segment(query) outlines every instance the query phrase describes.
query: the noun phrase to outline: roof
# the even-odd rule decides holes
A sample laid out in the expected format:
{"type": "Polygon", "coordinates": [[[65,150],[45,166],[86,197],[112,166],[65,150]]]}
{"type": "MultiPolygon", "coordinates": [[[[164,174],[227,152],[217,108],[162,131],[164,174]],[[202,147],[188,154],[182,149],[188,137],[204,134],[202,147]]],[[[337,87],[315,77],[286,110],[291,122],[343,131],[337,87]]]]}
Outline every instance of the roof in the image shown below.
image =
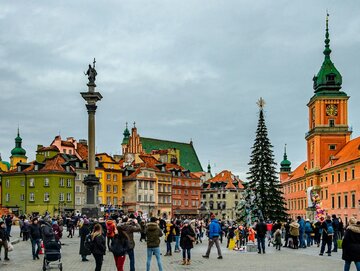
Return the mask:
{"type": "Polygon", "coordinates": [[[80,143],[78,143],[77,146],[77,152],[80,156],[82,160],[87,160],[88,158],[88,146],[80,143]]]}
{"type": "Polygon", "coordinates": [[[359,148],[360,146],[360,137],[358,137],[350,141],[337,153],[332,161],[330,161],[321,169],[323,170],[343,164],[351,161],[360,158],[359,152],[360,152],[359,148]]]}
{"type": "Polygon", "coordinates": [[[290,179],[289,177],[288,181],[291,180],[297,179],[304,176],[305,174],[304,166],[305,167],[307,163],[307,161],[305,161],[303,162],[290,174],[290,179]]]}
{"type": "Polygon", "coordinates": [[[59,152],[59,150],[57,146],[53,145],[52,145],[48,147],[43,147],[37,150],[37,152],[48,151],[55,151],[59,152]]]}
{"type": "Polygon", "coordinates": [[[224,170],[218,174],[214,177],[208,180],[207,183],[209,183],[208,189],[209,188],[210,188],[212,183],[226,183],[225,189],[233,189],[240,188],[240,189],[244,188],[244,187],[241,180],[230,171],[228,170],[224,170]]]}
{"type": "Polygon", "coordinates": [[[150,153],[154,150],[164,150],[174,148],[180,150],[180,165],[185,168],[193,172],[203,171],[202,167],[192,143],[185,143],[163,140],[150,138],[140,137],[143,149],[146,153],[150,153]]]}

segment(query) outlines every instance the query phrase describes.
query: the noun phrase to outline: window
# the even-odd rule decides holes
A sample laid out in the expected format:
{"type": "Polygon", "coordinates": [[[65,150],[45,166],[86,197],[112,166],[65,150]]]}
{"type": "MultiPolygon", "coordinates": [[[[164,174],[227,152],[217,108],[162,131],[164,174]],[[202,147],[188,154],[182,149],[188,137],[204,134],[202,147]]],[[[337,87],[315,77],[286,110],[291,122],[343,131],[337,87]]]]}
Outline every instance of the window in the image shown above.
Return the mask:
{"type": "Polygon", "coordinates": [[[115,185],[113,187],[113,193],[118,193],[118,187],[119,186],[115,185]]]}
{"type": "Polygon", "coordinates": [[[50,193],[46,192],[44,194],[44,202],[48,202],[49,200],[49,194],[50,193]]]}
{"type": "Polygon", "coordinates": [[[111,192],[111,185],[107,185],[106,188],[106,192],[109,192],[107,193],[111,192]]]}
{"type": "Polygon", "coordinates": [[[31,178],[29,181],[29,187],[34,187],[35,186],[35,182],[34,178],[31,178]]]}
{"type": "Polygon", "coordinates": [[[335,120],[333,119],[329,119],[329,126],[331,127],[335,127],[335,120]]]}
{"type": "Polygon", "coordinates": [[[221,194],[217,194],[217,199],[221,199],[221,194]]]}
{"type": "Polygon", "coordinates": [[[68,202],[73,200],[71,198],[71,193],[67,193],[67,197],[66,195],[67,199],[68,202]]]}
{"type": "Polygon", "coordinates": [[[338,208],[341,208],[341,197],[342,196],[338,195],[338,208]]]}
{"type": "Polygon", "coordinates": [[[330,144],[329,146],[329,150],[336,150],[336,145],[334,144],[330,144]]]}
{"type": "Polygon", "coordinates": [[[138,181],[138,188],[141,189],[142,189],[142,181],[138,181]]]}
{"type": "Polygon", "coordinates": [[[10,200],[10,194],[8,193],[6,193],[6,202],[9,202],[10,200]]]}
{"type": "Polygon", "coordinates": [[[210,194],[210,199],[213,199],[213,194],[210,194]]]}
{"type": "Polygon", "coordinates": [[[81,199],[82,198],[78,197],[76,199],[76,205],[80,205],[81,203],[81,199]]]}
{"type": "Polygon", "coordinates": [[[153,190],[154,188],[154,183],[152,182],[150,182],[150,189],[153,190]]]}
{"type": "Polygon", "coordinates": [[[100,192],[103,191],[102,186],[102,184],[99,184],[98,187],[98,189],[100,192]]]}
{"type": "Polygon", "coordinates": [[[111,197],[109,196],[107,196],[106,200],[106,204],[109,205],[111,205],[111,197]]]}
{"type": "Polygon", "coordinates": [[[25,186],[25,182],[26,181],[22,180],[20,182],[21,187],[24,187],[25,186]]]}
{"type": "Polygon", "coordinates": [[[114,174],[113,177],[113,181],[117,181],[117,174],[114,174]]]}
{"type": "Polygon", "coordinates": [[[102,177],[102,172],[99,172],[98,174],[98,178],[101,180],[103,176],[102,177]]]}
{"type": "Polygon", "coordinates": [[[66,186],[65,185],[65,181],[64,178],[60,178],[59,186],[62,187],[66,186]]]}
{"type": "Polygon", "coordinates": [[[188,190],[186,190],[188,189],[184,190],[184,195],[188,195],[188,190]]]}
{"type": "Polygon", "coordinates": [[[352,193],[351,198],[351,208],[355,208],[355,201],[356,203],[355,197],[355,193],[352,193]]]}
{"type": "Polygon", "coordinates": [[[72,185],[71,179],[67,179],[67,187],[71,187],[72,185]]]}
{"type": "Polygon", "coordinates": [[[355,169],[352,169],[352,179],[355,179],[355,169]]]}
{"type": "Polygon", "coordinates": [[[44,185],[45,187],[49,187],[49,179],[48,178],[44,178],[44,185]]]}
{"type": "Polygon", "coordinates": [[[144,189],[148,189],[148,182],[146,181],[144,181],[144,189]]]}
{"type": "Polygon", "coordinates": [[[345,171],[344,174],[344,181],[347,181],[347,171],[345,171]]]}
{"type": "Polygon", "coordinates": [[[328,199],[328,190],[326,188],[325,193],[325,198],[328,199]]]}
{"type": "Polygon", "coordinates": [[[76,193],[80,193],[81,191],[81,186],[75,186],[75,191],[76,193]]]}
{"type": "Polygon", "coordinates": [[[35,195],[32,191],[30,194],[29,192],[29,201],[31,202],[35,201],[35,195]]]}
{"type": "Polygon", "coordinates": [[[9,188],[10,186],[10,180],[8,179],[6,179],[6,187],[9,188]]]}
{"type": "Polygon", "coordinates": [[[196,201],[193,200],[192,203],[192,207],[196,207],[196,201]]]}
{"type": "Polygon", "coordinates": [[[150,202],[153,202],[153,195],[150,195],[150,202]]]}
{"type": "Polygon", "coordinates": [[[334,174],[332,174],[331,179],[333,185],[334,183],[334,174]]]}
{"type": "Polygon", "coordinates": [[[64,193],[60,193],[59,196],[59,201],[62,202],[64,201],[64,193]]]}
{"type": "Polygon", "coordinates": [[[144,201],[147,202],[148,200],[148,196],[146,195],[144,195],[144,201]]]}
{"type": "Polygon", "coordinates": [[[348,196],[346,193],[344,196],[344,208],[348,208],[348,196]]]}
{"type": "Polygon", "coordinates": [[[222,194],[222,198],[225,199],[226,198],[226,194],[224,194],[226,193],[222,194]]]}
{"type": "Polygon", "coordinates": [[[337,182],[340,182],[341,177],[340,174],[341,173],[338,173],[337,180],[337,182]]]}
{"type": "Polygon", "coordinates": [[[185,200],[185,201],[184,205],[187,206],[188,206],[188,200],[185,200]]]}
{"type": "Polygon", "coordinates": [[[116,197],[113,198],[113,203],[114,205],[118,205],[118,198],[116,197]]]}
{"type": "Polygon", "coordinates": [[[333,210],[335,207],[335,198],[333,195],[331,198],[331,204],[333,210]]]}
{"type": "Polygon", "coordinates": [[[24,201],[25,197],[25,195],[23,194],[20,195],[20,200],[23,201],[24,201]]]}
{"type": "Polygon", "coordinates": [[[173,200],[173,205],[176,206],[177,202],[176,200],[173,200]]]}
{"type": "Polygon", "coordinates": [[[111,180],[111,174],[106,174],[106,178],[107,180],[111,180]]]}
{"type": "Polygon", "coordinates": [[[142,200],[142,195],[138,195],[138,201],[141,202],[142,200]]]}

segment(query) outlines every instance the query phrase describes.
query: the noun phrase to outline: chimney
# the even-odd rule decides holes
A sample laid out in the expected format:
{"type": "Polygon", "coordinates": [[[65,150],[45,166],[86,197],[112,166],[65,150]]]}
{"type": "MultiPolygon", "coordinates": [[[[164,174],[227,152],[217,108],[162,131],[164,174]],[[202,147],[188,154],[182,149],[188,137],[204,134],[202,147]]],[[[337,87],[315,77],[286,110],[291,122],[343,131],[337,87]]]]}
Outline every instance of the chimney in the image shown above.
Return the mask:
{"type": "Polygon", "coordinates": [[[85,139],[79,139],[79,143],[86,146],[88,145],[87,142],[87,140],[85,139]]]}

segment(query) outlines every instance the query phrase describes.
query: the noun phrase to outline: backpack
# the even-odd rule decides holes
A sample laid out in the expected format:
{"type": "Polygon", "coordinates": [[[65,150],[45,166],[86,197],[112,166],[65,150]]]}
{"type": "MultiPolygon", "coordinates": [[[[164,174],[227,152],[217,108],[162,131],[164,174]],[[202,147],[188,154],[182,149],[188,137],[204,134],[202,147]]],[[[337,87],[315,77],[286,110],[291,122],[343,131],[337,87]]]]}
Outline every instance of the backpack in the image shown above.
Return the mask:
{"type": "Polygon", "coordinates": [[[334,229],[331,222],[330,223],[326,222],[327,226],[327,235],[330,236],[334,235],[334,229]]]}
{"type": "Polygon", "coordinates": [[[91,234],[87,234],[89,235],[86,235],[84,243],[84,247],[91,252],[93,252],[94,246],[93,240],[91,238],[91,234]]]}

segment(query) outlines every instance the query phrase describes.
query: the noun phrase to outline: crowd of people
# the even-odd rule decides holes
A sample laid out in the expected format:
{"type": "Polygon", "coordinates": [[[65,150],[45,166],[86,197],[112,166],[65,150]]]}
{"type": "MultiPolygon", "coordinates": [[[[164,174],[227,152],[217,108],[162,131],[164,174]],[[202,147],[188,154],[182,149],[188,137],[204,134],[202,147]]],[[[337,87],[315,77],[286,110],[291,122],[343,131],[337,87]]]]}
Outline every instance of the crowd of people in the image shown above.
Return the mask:
{"type": "MultiPolygon", "coordinates": [[[[289,219],[285,222],[277,221],[272,222],[260,219],[252,225],[217,219],[213,213],[206,219],[177,218],[173,219],[150,217],[149,219],[131,214],[107,214],[103,217],[92,219],[75,214],[53,217],[45,213],[42,217],[20,216],[17,220],[21,230],[20,235],[23,241],[31,240],[31,250],[33,261],[38,260],[42,244],[45,248],[52,242],[58,243],[60,249],[62,237],[66,227],[67,238],[74,238],[76,228],[80,238],[79,253],[82,261],[86,263],[88,255],[93,255],[95,262],[95,271],[101,271],[105,253],[108,251],[113,254],[115,267],[119,270],[124,270],[124,266],[127,256],[129,260],[130,271],[135,271],[135,246],[134,233],[138,232],[140,237],[139,242],[145,241],[147,245],[147,251],[146,270],[149,271],[153,255],[156,259],[158,270],[163,271],[162,256],[171,257],[175,253],[181,253],[182,257],[181,265],[191,265],[192,256],[191,251],[195,245],[202,242],[206,235],[208,239],[208,246],[203,258],[208,259],[214,244],[217,249],[217,257],[220,261],[223,257],[220,245],[226,237],[226,247],[230,249],[245,251],[247,244],[257,245],[258,253],[262,254],[266,253],[266,241],[268,246],[273,245],[279,252],[282,247],[294,249],[303,249],[313,246],[319,247],[319,256],[338,252],[338,245],[342,245],[342,258],[345,262],[344,271],[350,270],[351,262],[354,262],[358,271],[360,270],[360,222],[354,218],[350,219],[348,225],[344,225],[342,221],[334,215],[322,217],[314,222],[299,216],[295,219],[289,219]],[[166,253],[162,255],[160,247],[162,238],[166,244],[166,253]]],[[[14,221],[13,216],[9,215],[0,219],[0,261],[2,247],[4,251],[4,260],[9,262],[8,251],[11,234],[11,229],[14,221]]]]}

